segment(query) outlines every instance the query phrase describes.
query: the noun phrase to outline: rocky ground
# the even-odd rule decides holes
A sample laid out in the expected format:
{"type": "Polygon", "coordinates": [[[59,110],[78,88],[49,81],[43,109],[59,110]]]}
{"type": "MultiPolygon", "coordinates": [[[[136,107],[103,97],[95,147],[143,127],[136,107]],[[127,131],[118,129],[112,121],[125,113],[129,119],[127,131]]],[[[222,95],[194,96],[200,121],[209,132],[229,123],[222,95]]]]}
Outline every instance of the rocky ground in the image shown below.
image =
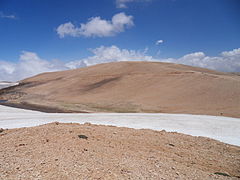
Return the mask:
{"type": "Polygon", "coordinates": [[[226,144],[207,138],[197,137],[176,133],[169,133],[164,131],[142,130],[138,130],[127,128],[121,128],[110,126],[104,126],[94,125],[87,123],[83,125],[77,124],[62,124],[58,122],[36,127],[5,130],[0,130],[0,179],[84,179],[185,179],[240,179],[240,147],[226,144]]]}

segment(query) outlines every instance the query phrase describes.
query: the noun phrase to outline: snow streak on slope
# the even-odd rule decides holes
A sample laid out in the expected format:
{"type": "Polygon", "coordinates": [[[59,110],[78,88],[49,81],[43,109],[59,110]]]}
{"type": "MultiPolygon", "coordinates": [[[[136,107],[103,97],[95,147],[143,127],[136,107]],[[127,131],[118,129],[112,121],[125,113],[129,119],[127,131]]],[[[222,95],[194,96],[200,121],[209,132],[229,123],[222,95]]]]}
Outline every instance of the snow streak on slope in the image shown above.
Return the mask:
{"type": "Polygon", "coordinates": [[[18,85],[20,83],[6,82],[1,82],[0,80],[0,89],[12,86],[18,85]]]}

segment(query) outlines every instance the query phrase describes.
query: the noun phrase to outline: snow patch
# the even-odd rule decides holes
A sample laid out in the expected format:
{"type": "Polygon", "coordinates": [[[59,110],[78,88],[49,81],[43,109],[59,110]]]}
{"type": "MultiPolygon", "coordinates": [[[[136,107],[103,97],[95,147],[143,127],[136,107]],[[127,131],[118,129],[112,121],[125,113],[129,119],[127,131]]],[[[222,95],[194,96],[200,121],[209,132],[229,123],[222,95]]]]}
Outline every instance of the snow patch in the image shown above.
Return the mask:
{"type": "Polygon", "coordinates": [[[240,119],[227,117],[217,116],[200,115],[180,114],[149,113],[93,113],[89,114],[69,113],[46,113],[28,110],[13,108],[0,105],[0,128],[14,128],[29,127],[36,126],[53,122],[57,121],[63,123],[78,123],[82,124],[88,122],[93,124],[110,125],[121,127],[127,127],[131,128],[140,129],[165,130],[169,132],[177,132],[191,135],[196,136],[202,136],[212,138],[226,143],[240,146],[240,135],[239,131],[240,127],[240,119]]]}

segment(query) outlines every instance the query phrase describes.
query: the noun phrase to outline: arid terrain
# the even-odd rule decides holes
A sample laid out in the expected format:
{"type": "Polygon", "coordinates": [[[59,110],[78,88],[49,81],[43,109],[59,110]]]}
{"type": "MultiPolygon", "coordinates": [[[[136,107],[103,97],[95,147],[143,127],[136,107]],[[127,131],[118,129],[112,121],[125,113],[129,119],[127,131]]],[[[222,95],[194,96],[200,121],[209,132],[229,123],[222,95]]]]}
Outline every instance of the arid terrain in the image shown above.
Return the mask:
{"type": "Polygon", "coordinates": [[[240,117],[240,76],[236,74],[225,73],[194,67],[176,64],[155,62],[116,62],[104,64],[73,70],[41,74],[21,81],[19,85],[0,90],[0,99],[7,100],[6,104],[19,107],[52,112],[148,112],[201,114],[236,117],[240,117]]]}
{"type": "Polygon", "coordinates": [[[240,178],[240,147],[225,144],[208,138],[185,135],[177,133],[170,133],[163,131],[143,130],[138,130],[127,128],[119,128],[111,126],[104,126],[94,125],[87,123],[83,125],[77,124],[62,124],[57,122],[36,127],[4,130],[0,134],[0,179],[8,180],[19,179],[120,179],[164,179],[168,180],[175,179],[236,179],[240,178]]]}

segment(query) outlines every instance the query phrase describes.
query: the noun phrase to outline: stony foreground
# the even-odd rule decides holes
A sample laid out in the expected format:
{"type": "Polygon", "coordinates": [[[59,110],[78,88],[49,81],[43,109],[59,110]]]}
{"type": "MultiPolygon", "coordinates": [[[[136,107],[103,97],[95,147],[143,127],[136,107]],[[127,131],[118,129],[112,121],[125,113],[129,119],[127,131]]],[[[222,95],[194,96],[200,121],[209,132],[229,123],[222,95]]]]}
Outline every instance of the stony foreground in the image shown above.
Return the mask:
{"type": "Polygon", "coordinates": [[[0,179],[79,179],[183,179],[239,179],[240,175],[240,147],[229,145],[210,139],[201,137],[197,137],[176,133],[169,133],[164,131],[142,130],[138,130],[127,128],[119,128],[111,126],[106,126],[92,125],[88,123],[83,125],[77,124],[70,124],[53,123],[36,127],[6,130],[0,131],[0,179]]]}

